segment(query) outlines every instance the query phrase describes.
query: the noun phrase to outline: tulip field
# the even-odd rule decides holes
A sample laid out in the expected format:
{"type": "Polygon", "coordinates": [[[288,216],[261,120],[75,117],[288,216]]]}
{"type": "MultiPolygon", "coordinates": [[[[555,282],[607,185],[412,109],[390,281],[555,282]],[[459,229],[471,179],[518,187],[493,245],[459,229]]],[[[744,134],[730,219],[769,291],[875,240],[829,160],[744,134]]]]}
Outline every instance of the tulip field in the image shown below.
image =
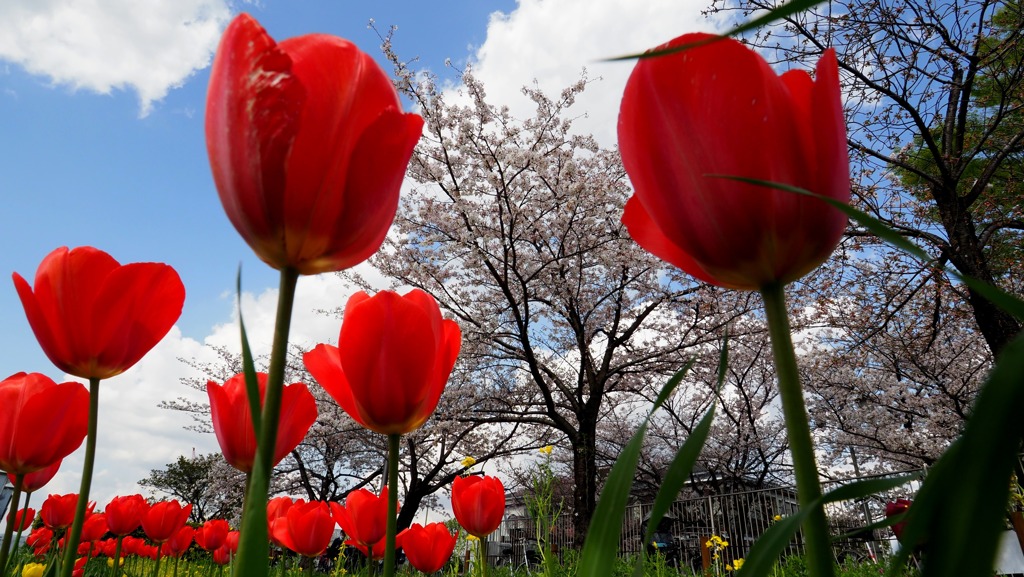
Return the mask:
{"type": "MultiPolygon", "coordinates": [[[[529,123],[531,134],[561,135],[549,153],[527,145],[514,155],[540,164],[571,144],[587,152],[539,176],[520,202],[499,205],[496,227],[434,206],[471,204],[473,194],[443,180],[474,170],[462,156],[434,153],[457,140],[485,165],[496,161],[498,145],[519,136],[465,120],[474,113],[490,122],[508,111],[483,108],[481,88],[472,105],[446,104],[435,90],[417,102],[411,73],[395,58],[397,80],[351,41],[313,32],[277,41],[245,12],[228,23],[213,60],[205,110],[205,141],[212,179],[227,218],[251,250],[280,276],[273,340],[264,370],[257,370],[242,317],[239,322],[240,368],[206,384],[201,421],[214,433],[224,461],[245,481],[238,516],[189,522],[197,503],[127,494],[99,504],[90,498],[98,444],[100,388],[141,361],[172,329],[185,307],[186,288],[172,265],[150,262],[123,263],[97,246],[55,247],[30,275],[13,272],[13,285],[39,346],[56,369],[83,381],[59,383],[40,373],[19,372],[0,381],[0,465],[14,488],[0,551],[0,577],[233,577],[376,575],[739,577],[865,577],[869,575],[985,575],[996,552],[1022,439],[1024,335],[987,335],[992,355],[969,377],[977,396],[959,405],[961,435],[928,457],[925,480],[907,474],[864,477],[825,491],[819,461],[825,453],[849,453],[856,471],[855,440],[841,444],[813,427],[858,412],[845,406],[824,415],[806,399],[823,380],[852,381],[874,370],[870,364],[807,378],[806,334],[820,329],[823,317],[859,315],[841,294],[823,307],[792,298],[795,288],[829,260],[876,249],[840,245],[846,237],[869,237],[903,252],[923,276],[943,277],[944,286],[1014,329],[1024,317],[1024,303],[945,249],[933,258],[909,241],[937,236],[888,225],[849,204],[873,201],[873,189],[851,185],[851,163],[869,155],[848,141],[862,126],[852,121],[843,82],[885,66],[850,66],[831,45],[820,44],[810,65],[781,71],[748,44],[761,19],[723,36],[689,32],[637,56],[621,99],[613,158],[568,132],[568,121],[529,123]],[[703,450],[730,453],[712,435],[775,416],[782,463],[793,487],[778,492],[793,511],[730,511],[736,517],[775,519],[734,547],[713,525],[701,529],[702,567],[679,567],[655,532],[695,473],[719,474],[697,466],[703,450]],[[513,481],[511,468],[476,469],[469,455],[429,491],[409,499],[418,471],[401,458],[435,414],[462,361],[482,371],[463,380],[507,392],[478,403],[495,413],[475,435],[527,435],[549,428],[528,441],[530,473],[513,481]],[[422,240],[444,265],[433,270],[416,258],[388,262],[404,282],[405,290],[356,290],[344,303],[335,344],[319,343],[295,355],[291,332],[299,277],[342,272],[404,245],[383,245],[396,218],[408,173],[438,185],[401,219],[403,238],[422,240]],[[275,483],[274,471],[309,435],[328,403],[381,447],[372,478],[331,496],[290,496],[275,483]],[[515,208],[536,206],[544,193],[554,200],[543,216],[562,213],[568,237],[610,234],[593,246],[612,263],[566,272],[586,252],[555,245],[553,231],[533,229],[510,242],[489,242],[486,229],[520,224],[515,208]],[[838,563],[828,517],[840,502],[862,503],[869,531],[895,535],[892,552],[863,562],[838,563]],[[635,304],[633,311],[595,312],[604,324],[589,328],[589,314],[566,314],[579,354],[563,355],[539,334],[553,315],[529,307],[567,310],[586,299],[635,304]],[[533,558],[494,557],[489,546],[514,505],[531,524],[533,558]],[[761,406],[723,390],[743,373],[764,373],[776,400],[761,406]],[[42,496],[66,457],[84,446],[80,491],[42,496]],[[626,554],[623,530],[640,481],[645,484],[641,554],[626,554]],[[448,278],[475,263],[500,286],[480,309],[462,308],[483,291],[448,278]],[[422,523],[399,517],[403,501],[412,512],[433,494],[450,495],[451,519],[422,523]],[[655,416],[674,411],[690,374],[702,384],[700,410],[666,425],[655,416]],[[694,341],[670,330],[739,302],[743,308],[694,341]],[[593,223],[576,219],[597,189],[627,191],[620,206],[605,201],[593,223]],[[871,497],[913,484],[915,497],[891,500],[874,520],[866,510],[871,497]],[[510,264],[529,250],[556,255],[556,264],[522,273],[510,264]],[[577,162],[616,175],[593,190],[577,185],[577,162]],[[550,438],[567,442],[567,478],[556,475],[550,438]],[[764,334],[764,347],[731,347],[730,332],[764,334]],[[551,291],[540,297],[515,292],[534,278],[545,278],[551,291]],[[555,546],[555,520],[571,520],[573,542],[555,546]],[[625,415],[613,441],[597,439],[618,411],[625,415]],[[683,303],[677,316],[658,317],[651,302],[683,303]],[[525,393],[514,387],[531,379],[555,386],[525,393]],[[492,350],[479,346],[481,335],[499,335],[492,350]],[[500,323],[511,317],[523,329],[508,334],[500,323]],[[654,289],[635,289],[639,277],[654,278],[654,289]],[[625,347],[626,353],[601,355],[604,344],[625,347]],[[691,351],[713,352],[711,362],[698,363],[691,351]],[[756,357],[745,369],[729,363],[744,355],[756,357]],[[296,371],[309,376],[309,383],[285,383],[296,371]],[[593,295],[605,284],[621,289],[611,296],[593,295]],[[631,269],[641,252],[653,265],[631,269]],[[691,306],[686,299],[703,291],[707,300],[691,306]],[[467,231],[444,232],[453,221],[467,231]],[[735,416],[744,403],[752,418],[735,416]],[[662,325],[648,335],[647,319],[662,325]],[[449,255],[445,242],[463,243],[449,255]]],[[[941,443],[917,431],[926,410],[901,413],[910,451],[941,443]]],[[[910,157],[909,144],[893,160],[935,189],[940,179],[910,157]]],[[[814,0],[796,0],[772,11],[752,10],[744,16],[780,19],[815,6],[814,0]]],[[[541,112],[572,103],[572,89],[556,104],[526,90],[541,112]]],[[[1024,129],[997,152],[1020,160],[1024,129]]],[[[967,206],[918,212],[951,223],[967,206]]],[[[928,128],[920,145],[956,157],[949,142],[932,142],[928,128]]],[[[1000,110],[1022,108],[1017,77],[1016,94],[1000,110]]],[[[956,338],[931,338],[921,355],[956,338]]],[[[880,384],[856,401],[883,396],[880,384]]],[[[1015,212],[1005,229],[1024,230],[1015,212]]],[[[953,187],[959,199],[982,193],[953,187]]],[[[970,245],[967,231],[950,242],[970,245]]],[[[941,298],[927,316],[938,319],[941,298]]]]}

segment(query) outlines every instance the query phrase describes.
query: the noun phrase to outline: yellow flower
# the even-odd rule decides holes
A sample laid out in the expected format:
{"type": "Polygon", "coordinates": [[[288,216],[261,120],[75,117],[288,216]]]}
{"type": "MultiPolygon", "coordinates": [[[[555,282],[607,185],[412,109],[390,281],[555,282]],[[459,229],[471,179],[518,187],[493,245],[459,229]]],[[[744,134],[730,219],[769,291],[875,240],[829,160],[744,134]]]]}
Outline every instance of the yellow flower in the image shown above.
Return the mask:
{"type": "Polygon", "coordinates": [[[467,456],[461,461],[461,465],[466,468],[473,466],[476,462],[476,461],[472,456],[467,456]]]}
{"type": "Polygon", "coordinates": [[[778,521],[782,520],[782,516],[777,514],[773,518],[774,521],[778,521]]]}
{"type": "Polygon", "coordinates": [[[727,565],[726,568],[727,571],[736,571],[740,570],[744,562],[744,558],[738,558],[733,561],[731,565],[727,565]]]}
{"type": "Polygon", "coordinates": [[[470,534],[466,537],[468,541],[479,541],[479,538],[474,535],[470,534]]]}
{"type": "MultiPolygon", "coordinates": [[[[115,561],[111,558],[107,558],[107,563],[108,567],[113,567],[115,561]]],[[[123,565],[124,563],[124,557],[119,558],[119,565],[123,565]]]]}
{"type": "Polygon", "coordinates": [[[45,568],[45,565],[37,563],[27,563],[23,568],[21,574],[22,577],[41,577],[45,568]]]}
{"type": "Polygon", "coordinates": [[[539,452],[545,455],[549,455],[552,453],[553,447],[552,445],[548,445],[539,449],[539,452]]]}

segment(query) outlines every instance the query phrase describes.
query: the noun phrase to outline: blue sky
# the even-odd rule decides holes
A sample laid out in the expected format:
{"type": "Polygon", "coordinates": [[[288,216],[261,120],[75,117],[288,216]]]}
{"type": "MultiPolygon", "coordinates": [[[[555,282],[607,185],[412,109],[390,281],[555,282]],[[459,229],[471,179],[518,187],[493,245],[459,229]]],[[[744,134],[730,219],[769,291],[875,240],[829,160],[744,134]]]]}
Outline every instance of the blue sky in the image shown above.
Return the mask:
{"type": "MultiPolygon", "coordinates": [[[[398,25],[394,43],[399,55],[456,83],[444,60],[472,65],[492,101],[525,116],[532,111],[519,88],[533,82],[554,93],[578,79],[584,68],[592,84],[575,105],[580,115],[575,125],[612,147],[619,98],[631,64],[603,62],[603,58],[641,51],[685,32],[723,29],[700,16],[704,0],[447,0],[443,2],[320,0],[101,0],[5,0],[0,6],[0,198],[5,223],[0,228],[0,270],[8,280],[14,271],[30,280],[43,257],[58,246],[93,245],[123,262],[156,261],[170,264],[180,273],[187,292],[183,315],[172,333],[135,367],[101,386],[99,450],[91,497],[103,506],[113,495],[144,492],[135,481],[183,454],[217,451],[214,437],[185,430],[186,416],[157,408],[158,402],[183,397],[202,402],[204,396],[179,382],[198,375],[178,360],[213,361],[212,344],[238,348],[233,302],[236,271],[242,265],[243,309],[256,352],[264,350],[271,334],[278,274],[255,258],[224,216],[210,177],[203,133],[203,113],[210,58],[223,27],[240,9],[253,14],[276,40],[313,31],[343,36],[379,58],[379,39],[366,25],[372,17],[381,31],[398,25]]],[[[0,279],[0,373],[39,372],[66,381],[39,350],[10,281],[0,279]]],[[[314,311],[342,306],[351,291],[330,274],[300,279],[292,341],[310,345],[336,339],[339,322],[314,311]]],[[[46,492],[77,492],[82,451],[71,455],[46,492]]]]}
{"type": "MultiPolygon", "coordinates": [[[[0,270],[8,277],[15,270],[30,280],[41,258],[58,246],[93,245],[110,253],[121,262],[154,261],[170,263],[182,276],[188,295],[179,325],[184,335],[200,339],[230,311],[229,294],[240,262],[243,268],[243,287],[256,292],[276,284],[276,273],[254,258],[223,215],[210,177],[203,136],[203,113],[209,67],[196,71],[141,118],[139,96],[133,89],[114,89],[109,95],[52,83],[51,79],[26,72],[22,66],[3,61],[0,65],[0,187],[6,224],[0,228],[0,270]]],[[[423,2],[289,2],[269,0],[260,5],[243,5],[278,39],[310,32],[327,32],[350,39],[375,56],[379,55],[377,35],[366,26],[371,17],[384,32],[392,24],[399,26],[395,44],[402,54],[419,57],[423,65],[445,74],[444,58],[466,61],[470,47],[483,41],[490,12],[514,8],[513,1],[485,2],[466,0],[448,3],[451,9],[440,11],[423,2]]],[[[0,370],[5,376],[21,370],[45,372],[57,378],[33,339],[10,280],[0,292],[0,309],[5,313],[0,370]]]]}

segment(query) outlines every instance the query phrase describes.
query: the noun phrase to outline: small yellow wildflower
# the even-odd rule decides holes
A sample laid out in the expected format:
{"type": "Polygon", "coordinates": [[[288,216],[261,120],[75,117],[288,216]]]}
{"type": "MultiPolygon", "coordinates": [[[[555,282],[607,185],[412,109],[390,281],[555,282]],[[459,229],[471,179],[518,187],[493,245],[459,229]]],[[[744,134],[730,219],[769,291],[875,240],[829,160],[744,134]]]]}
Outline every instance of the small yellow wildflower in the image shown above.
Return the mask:
{"type": "Polygon", "coordinates": [[[22,577],[42,577],[45,567],[45,565],[37,563],[28,563],[24,565],[21,574],[22,577]]]}
{"type": "Polygon", "coordinates": [[[548,445],[544,447],[540,447],[539,452],[545,455],[549,455],[551,454],[553,450],[553,446],[552,445],[548,445]]]}
{"type": "Polygon", "coordinates": [[[467,456],[462,459],[461,464],[463,467],[468,468],[474,465],[476,462],[475,458],[474,458],[470,456],[467,456]]]}
{"type": "Polygon", "coordinates": [[[775,521],[779,521],[782,520],[782,516],[778,514],[773,517],[774,522],[775,521]]]}
{"type": "Polygon", "coordinates": [[[474,535],[471,534],[466,537],[468,541],[479,541],[479,538],[474,535]]]}
{"type": "Polygon", "coordinates": [[[744,562],[744,558],[736,558],[732,563],[726,565],[726,571],[736,571],[740,570],[744,562]]]}

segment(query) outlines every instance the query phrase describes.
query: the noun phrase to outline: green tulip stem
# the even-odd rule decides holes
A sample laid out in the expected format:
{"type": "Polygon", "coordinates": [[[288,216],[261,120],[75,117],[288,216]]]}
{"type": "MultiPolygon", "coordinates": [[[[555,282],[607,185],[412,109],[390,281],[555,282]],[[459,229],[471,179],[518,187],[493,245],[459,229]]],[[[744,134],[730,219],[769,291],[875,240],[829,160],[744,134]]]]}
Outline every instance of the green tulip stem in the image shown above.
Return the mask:
{"type": "MultiPolygon", "coordinates": [[[[765,301],[766,313],[785,425],[789,441],[800,508],[809,508],[822,495],[807,412],[801,387],[787,311],[784,285],[773,284],[762,288],[761,293],[765,301]]],[[[810,577],[829,577],[834,575],[834,565],[826,519],[823,508],[819,504],[811,510],[803,526],[810,577]]]]}
{"type": "MultiPolygon", "coordinates": [[[[10,549],[13,535],[14,522],[10,522],[6,524],[2,542],[0,545],[0,575],[6,575],[6,566],[8,558],[8,550],[10,549]]],[[[15,486],[9,507],[9,518],[13,521],[20,501],[20,483],[15,486]]],[[[22,524],[19,523],[19,529],[22,524]]]]}
{"type": "MultiPolygon", "coordinates": [[[[22,523],[19,527],[14,541],[15,545],[15,551],[19,545],[20,547],[21,539],[24,531],[22,523]]],[[[24,505],[20,508],[27,510],[29,507],[32,492],[30,491],[25,493],[25,500],[24,505]]],[[[0,575],[4,575],[5,567],[3,563],[0,563],[0,575]]],[[[17,487],[15,493],[12,497],[12,502],[17,502],[17,487]]],[[[23,560],[19,562],[19,566],[17,574],[21,575],[21,564],[23,564],[23,560]]]]}
{"type": "Polygon", "coordinates": [[[116,540],[114,561],[112,569],[114,577],[121,577],[123,571],[121,555],[124,535],[118,535],[116,540]]]}
{"type": "Polygon", "coordinates": [[[388,434],[388,465],[387,469],[388,475],[387,483],[388,489],[388,511],[385,541],[384,572],[384,577],[393,577],[395,570],[398,497],[398,471],[401,434],[397,433],[388,434]]]}
{"type": "Polygon", "coordinates": [[[273,340],[256,455],[244,502],[237,563],[234,574],[249,577],[266,577],[269,573],[269,546],[267,520],[266,516],[270,478],[272,473],[278,426],[287,353],[289,330],[299,273],[290,267],[280,270],[279,298],[273,340]]]}
{"type": "Polygon", "coordinates": [[[87,509],[95,459],[95,455],[98,420],[99,394],[100,379],[92,376],[89,380],[89,409],[87,435],[85,441],[85,452],[81,482],[74,519],[72,525],[65,541],[65,547],[64,558],[60,573],[60,577],[71,577],[77,557],[77,549],[87,509]]]}

